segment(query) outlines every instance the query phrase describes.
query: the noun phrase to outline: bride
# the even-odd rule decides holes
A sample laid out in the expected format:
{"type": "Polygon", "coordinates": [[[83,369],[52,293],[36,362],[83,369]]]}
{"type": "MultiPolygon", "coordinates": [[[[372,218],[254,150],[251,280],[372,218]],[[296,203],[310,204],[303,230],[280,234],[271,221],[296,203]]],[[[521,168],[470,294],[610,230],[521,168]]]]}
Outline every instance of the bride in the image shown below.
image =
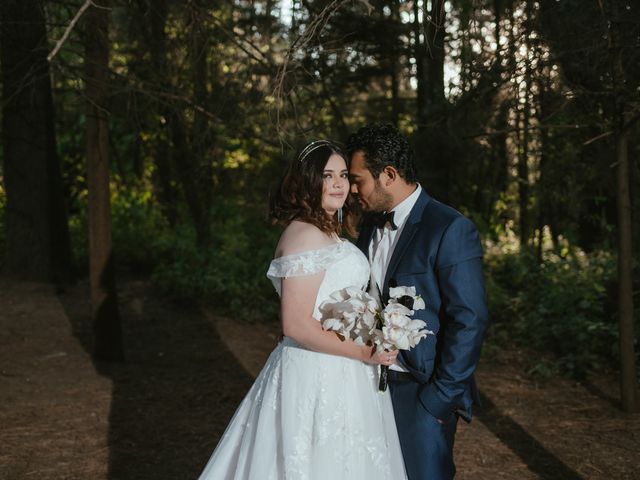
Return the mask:
{"type": "Polygon", "coordinates": [[[349,186],[347,164],[340,150],[328,141],[317,141],[308,145],[290,165],[271,204],[271,216],[274,221],[286,224],[267,274],[281,298],[281,319],[284,338],[273,351],[252,387],[238,408],[200,477],[201,480],[308,480],[322,479],[335,480],[398,480],[406,478],[389,392],[378,393],[377,365],[389,365],[395,362],[397,352],[374,353],[371,347],[357,345],[350,340],[343,341],[334,333],[321,329],[318,306],[336,290],[351,286],[365,288],[370,276],[368,260],[354,245],[338,237],[343,215],[347,226],[349,210],[347,200],[349,186]]]}

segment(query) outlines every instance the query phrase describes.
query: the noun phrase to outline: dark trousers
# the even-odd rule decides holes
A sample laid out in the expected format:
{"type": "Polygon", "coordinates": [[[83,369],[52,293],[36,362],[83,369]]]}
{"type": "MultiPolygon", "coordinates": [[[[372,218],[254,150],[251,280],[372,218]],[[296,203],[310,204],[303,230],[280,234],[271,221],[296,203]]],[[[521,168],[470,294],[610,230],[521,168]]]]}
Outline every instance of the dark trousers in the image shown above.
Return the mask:
{"type": "Polygon", "coordinates": [[[390,390],[401,447],[409,480],[449,480],[454,478],[455,472],[455,466],[453,460],[453,448],[458,416],[452,414],[441,423],[424,409],[418,398],[419,383],[412,381],[390,381],[390,390]]]}

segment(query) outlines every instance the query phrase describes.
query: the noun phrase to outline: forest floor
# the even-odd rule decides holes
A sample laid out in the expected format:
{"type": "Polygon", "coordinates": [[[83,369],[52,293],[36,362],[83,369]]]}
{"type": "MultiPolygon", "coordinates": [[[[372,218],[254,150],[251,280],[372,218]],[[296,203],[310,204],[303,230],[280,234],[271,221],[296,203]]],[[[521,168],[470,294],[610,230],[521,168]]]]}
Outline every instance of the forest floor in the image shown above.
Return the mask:
{"type": "MultiPolygon", "coordinates": [[[[218,316],[212,307],[176,304],[156,294],[144,280],[121,281],[119,297],[122,313],[127,363],[111,365],[92,362],[90,352],[90,309],[87,283],[80,283],[61,293],[46,285],[0,281],[0,480],[45,479],[133,480],[138,479],[196,479],[233,413],[277,340],[278,324],[256,324],[218,316]]],[[[622,414],[617,405],[618,385],[612,375],[598,375],[581,384],[566,378],[541,379],[523,373],[523,352],[486,349],[477,375],[484,402],[471,424],[459,423],[455,453],[459,479],[637,479],[640,468],[640,415],[622,414]]]]}

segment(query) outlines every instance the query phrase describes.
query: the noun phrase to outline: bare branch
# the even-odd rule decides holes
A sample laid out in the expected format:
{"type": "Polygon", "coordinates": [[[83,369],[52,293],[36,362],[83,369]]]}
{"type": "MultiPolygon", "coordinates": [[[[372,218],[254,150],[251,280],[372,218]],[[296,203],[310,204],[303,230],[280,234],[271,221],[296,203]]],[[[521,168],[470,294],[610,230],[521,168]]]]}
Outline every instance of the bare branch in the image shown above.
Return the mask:
{"type": "Polygon", "coordinates": [[[47,61],[50,63],[57,54],[65,42],[78,21],[85,11],[92,5],[97,7],[102,8],[94,4],[92,0],[86,0],[84,4],[80,8],[70,23],[65,30],[62,36],[58,41],[51,52],[47,55],[47,61]]]}
{"type": "Polygon", "coordinates": [[[614,133],[613,131],[607,131],[592,138],[584,142],[583,141],[583,146],[586,146],[599,140],[607,137],[614,133]]]}
{"type": "MultiPolygon", "coordinates": [[[[279,131],[280,121],[280,110],[284,97],[288,95],[285,91],[285,81],[296,52],[303,49],[314,39],[319,36],[330,19],[348,0],[333,0],[316,16],[312,20],[302,34],[292,42],[286,54],[275,78],[273,95],[276,100],[276,127],[279,131]]],[[[367,1],[365,4],[370,6],[367,1]]]]}
{"type": "MultiPolygon", "coordinates": [[[[519,131],[521,132],[525,130],[529,131],[542,130],[573,130],[587,128],[592,128],[594,124],[545,124],[541,123],[536,125],[532,125],[527,127],[518,127],[487,131],[461,136],[460,138],[467,140],[472,140],[478,138],[488,138],[500,135],[511,134],[519,131]]],[[[611,134],[613,132],[606,132],[586,141],[583,145],[588,145],[588,144],[605,137],[611,134]]]]}

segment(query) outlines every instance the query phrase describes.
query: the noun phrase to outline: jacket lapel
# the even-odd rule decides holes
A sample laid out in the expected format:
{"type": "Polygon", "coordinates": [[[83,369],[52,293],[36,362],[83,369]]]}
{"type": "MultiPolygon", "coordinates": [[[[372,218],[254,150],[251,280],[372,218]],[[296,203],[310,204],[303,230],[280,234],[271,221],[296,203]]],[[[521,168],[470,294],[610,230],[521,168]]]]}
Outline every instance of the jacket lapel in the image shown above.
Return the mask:
{"type": "Polygon", "coordinates": [[[397,242],[388,265],[383,285],[383,294],[385,299],[388,295],[389,281],[394,275],[398,265],[412,239],[417,231],[420,223],[421,223],[424,210],[431,198],[423,189],[411,211],[404,227],[397,242]]]}

